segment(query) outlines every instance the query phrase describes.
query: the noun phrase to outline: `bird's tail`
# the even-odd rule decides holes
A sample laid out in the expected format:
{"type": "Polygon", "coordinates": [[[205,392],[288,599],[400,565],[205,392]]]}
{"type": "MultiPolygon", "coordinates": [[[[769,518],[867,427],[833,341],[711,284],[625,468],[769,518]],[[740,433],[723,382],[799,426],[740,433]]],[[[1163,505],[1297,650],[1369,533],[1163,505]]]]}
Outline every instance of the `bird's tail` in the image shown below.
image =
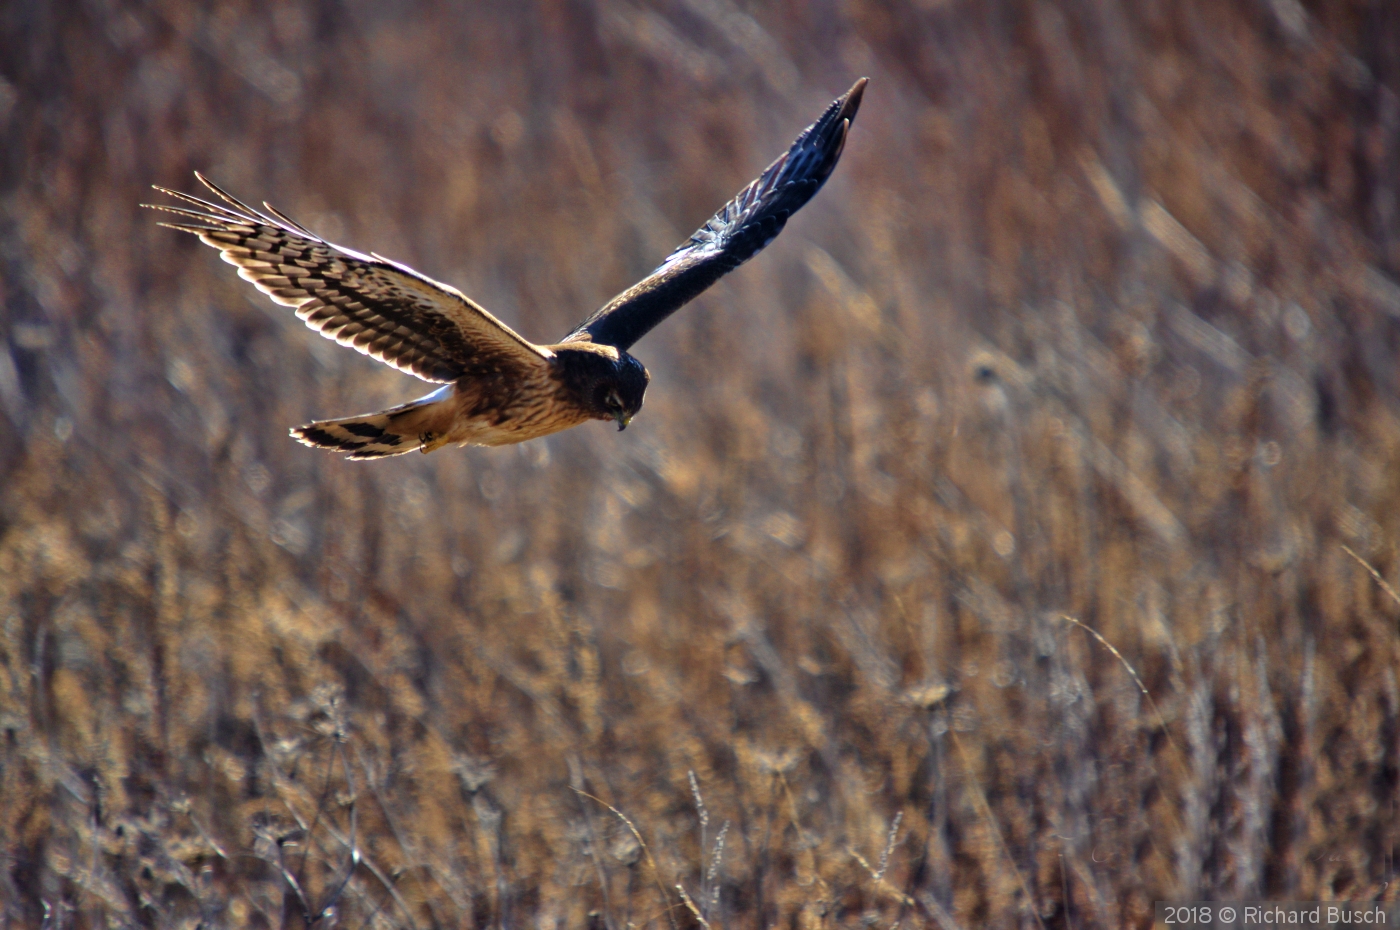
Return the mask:
{"type": "Polygon", "coordinates": [[[373,414],[313,422],[290,430],[292,436],[307,446],[346,452],[349,460],[368,460],[398,455],[424,448],[426,452],[434,432],[426,427],[433,411],[427,410],[450,396],[451,389],[449,385],[420,399],[373,414]]]}

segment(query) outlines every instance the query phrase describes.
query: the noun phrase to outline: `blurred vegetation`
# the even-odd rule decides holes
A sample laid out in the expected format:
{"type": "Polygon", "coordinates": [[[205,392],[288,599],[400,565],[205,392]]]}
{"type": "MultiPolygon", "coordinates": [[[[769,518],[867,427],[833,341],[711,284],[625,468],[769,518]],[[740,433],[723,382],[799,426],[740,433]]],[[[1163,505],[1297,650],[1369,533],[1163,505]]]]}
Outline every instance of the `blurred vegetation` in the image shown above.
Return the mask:
{"type": "Polygon", "coordinates": [[[1400,605],[1381,584],[1400,585],[1400,5],[1384,0],[811,2],[556,0],[517,3],[9,0],[0,11],[0,926],[488,927],[1148,926],[1157,898],[1395,899],[1400,779],[1400,605]],[[294,444],[288,426],[411,399],[423,386],[313,335],[192,240],[154,226],[149,183],[190,189],[195,168],[249,200],[266,199],[336,242],[389,255],[469,292],[531,339],[550,341],[651,268],[860,74],[873,82],[835,178],[774,245],[637,346],[654,377],[646,410],[625,434],[597,424],[524,446],[354,464],[294,444]]]}

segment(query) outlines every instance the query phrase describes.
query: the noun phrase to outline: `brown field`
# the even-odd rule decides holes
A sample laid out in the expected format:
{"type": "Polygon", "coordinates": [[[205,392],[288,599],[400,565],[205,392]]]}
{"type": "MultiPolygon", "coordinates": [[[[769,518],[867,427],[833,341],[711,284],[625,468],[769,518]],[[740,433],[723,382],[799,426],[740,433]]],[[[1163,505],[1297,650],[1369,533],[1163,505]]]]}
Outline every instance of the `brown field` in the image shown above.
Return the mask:
{"type": "Polygon", "coordinates": [[[913,3],[575,0],[412,4],[9,0],[0,18],[0,927],[1146,928],[1156,899],[1400,899],[1400,571],[1400,5],[1388,0],[919,0],[913,3]],[[467,291],[528,337],[549,342],[652,267],[862,73],[872,83],[836,176],[771,247],[636,346],[654,375],[645,412],[621,435],[600,422],[533,444],[353,464],[294,444],[287,427],[418,397],[423,385],[313,335],[190,237],[155,227],[150,183],[193,190],[195,168],[252,202],[265,199],[335,241],[391,256],[467,291]]]}

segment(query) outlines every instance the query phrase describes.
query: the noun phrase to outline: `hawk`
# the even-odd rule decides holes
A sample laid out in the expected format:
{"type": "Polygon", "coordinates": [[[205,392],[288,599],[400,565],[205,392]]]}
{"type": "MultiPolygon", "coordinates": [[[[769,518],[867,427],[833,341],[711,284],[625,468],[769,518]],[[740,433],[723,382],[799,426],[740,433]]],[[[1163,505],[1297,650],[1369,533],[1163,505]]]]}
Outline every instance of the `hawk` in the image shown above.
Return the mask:
{"type": "Polygon", "coordinates": [[[305,445],[345,452],[352,461],[380,458],[417,450],[427,453],[447,445],[505,445],[541,437],[593,420],[613,420],[623,430],[641,408],[650,373],[627,350],[657,324],[771,243],[791,216],[821,189],[840,157],[868,79],[861,78],[796,139],[791,147],[644,278],[591,315],[556,345],[534,345],[455,288],[374,253],[365,254],[328,242],[265,203],[266,214],[242,203],[196,172],[196,176],[223,204],[159,187],[155,189],[192,206],[142,205],[181,217],[165,226],[196,235],[275,302],[295,308],[297,316],[322,335],[405,372],[444,386],[419,399],[373,414],[313,422],[290,430],[305,445]]]}

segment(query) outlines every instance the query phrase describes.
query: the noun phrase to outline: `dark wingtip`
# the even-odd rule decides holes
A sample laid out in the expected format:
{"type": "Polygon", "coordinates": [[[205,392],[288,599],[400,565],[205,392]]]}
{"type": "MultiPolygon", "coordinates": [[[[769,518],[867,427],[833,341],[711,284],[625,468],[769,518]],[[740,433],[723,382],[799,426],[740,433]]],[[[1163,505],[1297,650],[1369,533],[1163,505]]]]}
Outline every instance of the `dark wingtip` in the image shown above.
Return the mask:
{"type": "Polygon", "coordinates": [[[841,99],[842,106],[840,112],[841,117],[849,120],[853,120],[860,106],[864,91],[869,81],[869,77],[861,77],[852,86],[841,99]]]}

